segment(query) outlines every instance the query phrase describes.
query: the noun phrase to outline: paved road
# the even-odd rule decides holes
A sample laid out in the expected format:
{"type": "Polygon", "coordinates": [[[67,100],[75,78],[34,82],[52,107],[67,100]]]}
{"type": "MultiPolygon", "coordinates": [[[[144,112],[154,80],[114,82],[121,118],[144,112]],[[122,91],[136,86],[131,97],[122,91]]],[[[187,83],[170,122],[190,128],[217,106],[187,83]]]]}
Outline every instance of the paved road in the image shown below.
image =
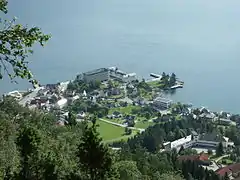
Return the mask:
{"type": "Polygon", "coordinates": [[[32,92],[26,96],[22,98],[19,102],[20,105],[25,106],[27,102],[31,100],[32,99],[37,96],[38,91],[44,87],[39,87],[35,89],[34,88],[33,92],[32,92]]]}
{"type": "Polygon", "coordinates": [[[137,130],[141,132],[145,131],[145,129],[138,128],[132,127],[127,127],[127,125],[117,123],[103,119],[100,118],[99,120],[100,120],[107,123],[112,124],[117,126],[126,128],[126,127],[133,130],[137,130]]]}
{"type": "Polygon", "coordinates": [[[222,159],[231,155],[228,154],[226,155],[224,155],[215,160],[215,162],[218,162],[222,159]]]}

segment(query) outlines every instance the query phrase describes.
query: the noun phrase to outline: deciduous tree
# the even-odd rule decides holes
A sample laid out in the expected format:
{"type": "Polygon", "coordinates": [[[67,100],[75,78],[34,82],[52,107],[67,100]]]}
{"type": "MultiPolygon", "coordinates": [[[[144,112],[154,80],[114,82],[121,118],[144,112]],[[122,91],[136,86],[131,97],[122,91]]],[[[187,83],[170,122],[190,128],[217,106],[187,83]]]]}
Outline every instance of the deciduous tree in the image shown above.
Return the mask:
{"type": "MultiPolygon", "coordinates": [[[[16,17],[11,20],[5,20],[1,17],[0,39],[0,79],[2,79],[5,72],[11,80],[14,81],[16,77],[29,80],[36,88],[37,82],[33,77],[28,65],[29,61],[27,59],[28,56],[33,53],[32,48],[34,44],[38,43],[42,46],[49,40],[50,36],[43,33],[40,28],[36,27],[29,28],[20,24],[16,24],[16,17]]],[[[6,0],[0,0],[0,12],[7,14],[7,4],[8,4],[6,0]]]]}

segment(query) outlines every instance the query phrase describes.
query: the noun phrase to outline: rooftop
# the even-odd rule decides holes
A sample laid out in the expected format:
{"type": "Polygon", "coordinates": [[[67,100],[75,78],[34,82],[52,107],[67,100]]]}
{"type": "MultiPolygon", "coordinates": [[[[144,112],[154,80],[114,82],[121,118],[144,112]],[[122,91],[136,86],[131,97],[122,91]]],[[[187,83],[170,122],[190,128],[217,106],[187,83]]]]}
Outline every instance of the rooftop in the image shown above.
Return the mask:
{"type": "Polygon", "coordinates": [[[173,148],[183,145],[183,144],[191,141],[192,140],[192,136],[190,135],[185,137],[184,137],[180,139],[176,140],[172,142],[171,143],[171,148],[173,148]]]}
{"type": "Polygon", "coordinates": [[[167,103],[171,103],[173,101],[171,99],[167,99],[162,97],[158,97],[153,101],[159,101],[167,103]]]}
{"type": "Polygon", "coordinates": [[[213,113],[203,113],[198,117],[211,119],[215,118],[215,114],[213,113]]]}
{"type": "Polygon", "coordinates": [[[192,161],[208,161],[209,159],[208,155],[203,153],[199,155],[186,155],[180,156],[179,155],[178,160],[183,161],[191,160],[192,161]]]}
{"type": "Polygon", "coordinates": [[[220,118],[219,120],[222,122],[230,123],[234,123],[232,120],[228,119],[220,118]]]}
{"type": "Polygon", "coordinates": [[[61,99],[57,102],[58,107],[59,106],[61,106],[67,103],[67,99],[65,98],[63,98],[61,99]]]}
{"type": "Polygon", "coordinates": [[[93,70],[83,73],[85,75],[92,75],[104,72],[108,71],[108,69],[106,68],[101,68],[93,70]]]}
{"type": "Polygon", "coordinates": [[[222,137],[224,136],[221,136],[216,133],[204,133],[206,134],[202,134],[199,139],[201,140],[210,141],[221,142],[226,140],[222,137]]]}
{"type": "Polygon", "coordinates": [[[226,172],[227,174],[228,172],[228,174],[232,172],[233,173],[239,173],[240,171],[240,163],[235,163],[237,164],[234,164],[221,168],[216,171],[216,173],[220,175],[220,176],[224,176],[226,172]]]}

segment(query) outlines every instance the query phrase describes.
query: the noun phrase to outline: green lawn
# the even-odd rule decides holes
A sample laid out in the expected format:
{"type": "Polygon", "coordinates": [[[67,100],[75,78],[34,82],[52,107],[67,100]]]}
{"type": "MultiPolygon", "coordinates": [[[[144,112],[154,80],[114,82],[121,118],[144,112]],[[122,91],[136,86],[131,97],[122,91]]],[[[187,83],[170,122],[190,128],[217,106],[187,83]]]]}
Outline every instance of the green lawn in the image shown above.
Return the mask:
{"type": "Polygon", "coordinates": [[[108,140],[112,140],[124,136],[125,130],[124,128],[120,127],[98,120],[97,123],[100,126],[97,129],[104,141],[108,140]]]}
{"type": "Polygon", "coordinates": [[[120,118],[108,119],[106,117],[106,120],[110,120],[109,121],[117,123],[122,124],[124,120],[120,118]]]}
{"type": "Polygon", "coordinates": [[[153,87],[155,87],[159,85],[159,81],[152,81],[147,83],[149,84],[149,85],[153,87]]]}
{"type": "Polygon", "coordinates": [[[125,107],[112,108],[109,110],[109,114],[111,114],[115,111],[117,111],[123,114],[131,114],[132,109],[139,109],[142,107],[136,106],[131,106],[133,105],[125,107]]]}
{"type": "Polygon", "coordinates": [[[150,126],[154,125],[156,123],[152,122],[150,122],[146,121],[148,122],[140,121],[136,123],[135,126],[136,128],[140,128],[145,129],[149,127],[150,126]]]}
{"type": "Polygon", "coordinates": [[[153,88],[162,88],[163,86],[163,84],[159,81],[151,81],[153,82],[148,82],[149,85],[153,88]]]}
{"type": "Polygon", "coordinates": [[[138,131],[132,131],[132,134],[130,135],[125,135],[114,139],[106,140],[105,139],[104,143],[111,143],[115,141],[127,141],[128,139],[129,138],[130,138],[136,135],[138,131]]]}
{"type": "Polygon", "coordinates": [[[100,137],[102,137],[104,143],[110,143],[116,141],[121,141],[121,140],[125,141],[129,138],[132,137],[137,134],[138,131],[133,130],[131,135],[125,135],[125,128],[124,128],[109,124],[105,122],[98,120],[97,123],[100,126],[97,129],[100,135],[100,137]]]}
{"type": "Polygon", "coordinates": [[[233,161],[232,160],[227,158],[223,158],[220,162],[223,164],[228,165],[233,163],[233,161]]]}
{"type": "Polygon", "coordinates": [[[182,119],[181,115],[178,114],[176,117],[176,120],[181,120],[182,119]]]}

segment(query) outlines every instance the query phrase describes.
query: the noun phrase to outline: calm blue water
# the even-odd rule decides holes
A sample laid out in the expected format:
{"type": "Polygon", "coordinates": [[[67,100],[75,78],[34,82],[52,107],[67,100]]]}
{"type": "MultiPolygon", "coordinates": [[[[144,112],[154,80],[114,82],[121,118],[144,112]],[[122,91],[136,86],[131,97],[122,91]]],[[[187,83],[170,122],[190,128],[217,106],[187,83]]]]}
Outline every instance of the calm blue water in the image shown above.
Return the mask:
{"type": "MultiPolygon", "coordinates": [[[[30,59],[34,61],[31,65],[37,79],[44,83],[48,83],[72,78],[79,72],[99,67],[106,67],[115,65],[127,71],[133,71],[146,77],[151,72],[175,72],[185,83],[184,89],[179,90],[173,98],[177,101],[190,102],[198,106],[204,105],[214,110],[223,110],[240,113],[239,103],[240,99],[239,93],[240,84],[239,80],[240,74],[240,19],[240,0],[234,0],[229,1],[223,0],[144,0],[37,0],[10,0],[10,15],[19,17],[19,21],[26,24],[40,26],[44,31],[52,34],[52,39],[44,49],[35,47],[35,53],[30,59]]],[[[25,88],[27,84],[20,81],[20,85],[15,85],[2,81],[0,85],[0,92],[10,91],[8,90],[25,88]]]]}

